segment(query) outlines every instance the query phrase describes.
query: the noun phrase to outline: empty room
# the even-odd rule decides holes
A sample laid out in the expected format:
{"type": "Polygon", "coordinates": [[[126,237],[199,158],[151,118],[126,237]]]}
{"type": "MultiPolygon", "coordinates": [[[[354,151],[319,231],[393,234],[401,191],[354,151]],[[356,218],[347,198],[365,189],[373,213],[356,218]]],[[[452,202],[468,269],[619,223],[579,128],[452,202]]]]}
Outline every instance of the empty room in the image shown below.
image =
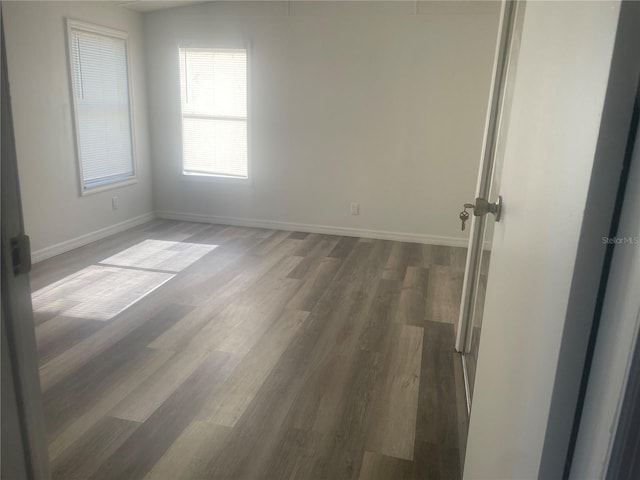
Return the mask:
{"type": "Polygon", "coordinates": [[[626,445],[603,422],[624,423],[616,404],[626,399],[635,334],[624,344],[595,343],[599,331],[632,332],[636,320],[608,325],[605,316],[624,317],[606,309],[620,284],[635,285],[617,265],[638,263],[638,254],[604,238],[632,238],[638,162],[631,138],[635,138],[638,66],[628,47],[637,39],[639,8],[614,2],[384,1],[2,1],[2,102],[3,394],[2,479],[364,479],[561,478],[556,473],[605,471],[626,445]],[[601,176],[604,155],[621,169],[601,176]],[[573,322],[579,307],[589,314],[589,323],[573,322]],[[627,353],[609,366],[613,350],[627,353]],[[597,251],[588,249],[588,238],[597,239],[597,251]],[[549,248],[554,234],[563,240],[549,248]]]}

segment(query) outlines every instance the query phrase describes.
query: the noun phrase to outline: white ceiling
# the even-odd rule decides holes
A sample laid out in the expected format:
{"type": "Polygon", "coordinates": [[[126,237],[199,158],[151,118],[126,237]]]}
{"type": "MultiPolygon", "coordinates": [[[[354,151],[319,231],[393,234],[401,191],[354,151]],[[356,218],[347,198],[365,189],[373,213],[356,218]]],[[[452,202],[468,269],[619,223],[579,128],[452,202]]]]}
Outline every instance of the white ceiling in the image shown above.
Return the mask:
{"type": "Polygon", "coordinates": [[[126,1],[120,0],[113,3],[123,7],[140,12],[149,12],[164,9],[200,3],[204,3],[205,0],[195,0],[197,1],[189,0],[132,0],[126,1]]]}

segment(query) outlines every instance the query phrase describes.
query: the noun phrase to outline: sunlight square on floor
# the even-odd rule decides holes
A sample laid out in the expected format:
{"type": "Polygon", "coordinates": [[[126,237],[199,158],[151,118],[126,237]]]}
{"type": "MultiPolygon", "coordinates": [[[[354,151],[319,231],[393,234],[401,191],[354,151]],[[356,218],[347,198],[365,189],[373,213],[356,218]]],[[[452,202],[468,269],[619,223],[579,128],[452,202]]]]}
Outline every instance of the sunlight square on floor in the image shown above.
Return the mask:
{"type": "Polygon", "coordinates": [[[158,270],[173,272],[179,272],[215,249],[218,245],[211,245],[147,239],[137,244],[99,262],[101,264],[107,265],[158,270]]]}
{"type": "Polygon", "coordinates": [[[174,277],[173,273],[147,271],[92,265],[33,293],[32,298],[34,312],[48,312],[70,317],[104,321],[111,319],[174,277]]]}

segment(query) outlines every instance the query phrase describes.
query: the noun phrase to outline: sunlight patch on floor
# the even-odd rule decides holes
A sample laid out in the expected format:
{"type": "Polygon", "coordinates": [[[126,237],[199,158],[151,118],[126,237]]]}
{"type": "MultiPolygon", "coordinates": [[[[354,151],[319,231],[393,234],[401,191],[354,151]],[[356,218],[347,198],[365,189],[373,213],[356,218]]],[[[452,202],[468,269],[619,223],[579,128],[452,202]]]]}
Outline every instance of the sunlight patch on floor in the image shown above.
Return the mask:
{"type": "Polygon", "coordinates": [[[71,317],[105,321],[114,317],[162,285],[184,269],[215,249],[218,245],[210,245],[148,239],[103,260],[98,264],[83,269],[33,293],[32,298],[34,312],[49,313],[71,317]]]}
{"type": "Polygon", "coordinates": [[[32,294],[33,308],[35,312],[54,312],[58,315],[104,321],[109,320],[150,293],[176,275],[169,273],[127,269],[93,265],[39,290],[32,294]]]}
{"type": "Polygon", "coordinates": [[[210,245],[167,241],[148,239],[101,261],[98,263],[116,266],[151,269],[175,272],[179,272],[215,249],[218,245],[210,245]]]}

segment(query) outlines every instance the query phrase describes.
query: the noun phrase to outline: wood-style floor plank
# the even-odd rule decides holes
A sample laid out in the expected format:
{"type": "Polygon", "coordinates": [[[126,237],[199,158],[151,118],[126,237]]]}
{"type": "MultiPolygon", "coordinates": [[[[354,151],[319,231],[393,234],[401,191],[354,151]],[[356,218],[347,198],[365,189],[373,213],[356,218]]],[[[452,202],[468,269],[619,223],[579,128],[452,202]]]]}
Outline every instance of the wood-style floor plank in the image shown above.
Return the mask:
{"type": "Polygon", "coordinates": [[[209,459],[216,454],[222,447],[231,428],[200,421],[192,421],[143,479],[148,480],[191,480],[205,478],[203,472],[209,459]]]}
{"type": "Polygon", "coordinates": [[[224,384],[218,397],[203,409],[201,417],[207,422],[225,426],[233,427],[255,397],[258,391],[288,345],[291,340],[308,316],[308,312],[289,310],[283,314],[261,340],[243,359],[224,384]]]}
{"type": "Polygon", "coordinates": [[[431,266],[440,266],[451,267],[451,253],[452,247],[445,246],[439,245],[427,245],[425,249],[429,252],[428,255],[428,264],[431,266]]]}
{"type": "Polygon", "coordinates": [[[463,274],[454,272],[449,266],[434,265],[429,268],[429,273],[426,303],[426,320],[451,324],[456,325],[458,320],[460,300],[462,291],[463,274]]]}
{"type": "Polygon", "coordinates": [[[337,479],[352,478],[357,475],[365,448],[367,427],[377,419],[372,408],[373,397],[372,393],[383,378],[384,368],[382,360],[385,341],[394,325],[390,320],[395,313],[400,290],[400,282],[393,280],[381,279],[359,339],[360,346],[350,363],[349,373],[342,394],[334,409],[334,419],[329,421],[329,410],[325,408],[325,413],[322,417],[325,421],[323,427],[325,434],[311,473],[314,478],[333,478],[337,479]]]}
{"type": "Polygon", "coordinates": [[[206,348],[199,348],[198,344],[193,348],[188,348],[178,353],[165,350],[161,350],[172,354],[172,361],[164,364],[150,376],[139,384],[137,388],[123,399],[108,413],[112,416],[132,421],[143,422],[149,418],[157,409],[203,362],[209,353],[206,348]]]}
{"type": "Polygon", "coordinates": [[[102,352],[87,362],[72,374],[67,376],[57,384],[44,393],[43,398],[45,419],[49,434],[54,437],[71,422],[81,412],[88,410],[124,379],[128,378],[128,373],[135,365],[139,364],[139,357],[147,355],[146,345],[169,325],[191,308],[180,305],[172,305],[155,316],[108,349],[102,352]]]}
{"type": "Polygon", "coordinates": [[[371,423],[366,444],[367,450],[402,459],[413,460],[417,413],[418,408],[423,332],[423,328],[406,325],[399,325],[390,337],[387,354],[384,359],[385,367],[384,377],[376,390],[374,411],[375,421],[371,423]]]}
{"type": "Polygon", "coordinates": [[[38,313],[37,337],[50,452],[55,479],[307,479],[460,479],[461,400],[455,387],[459,381],[453,344],[465,250],[448,247],[263,229],[158,220],[35,265],[31,282],[38,290],[106,259],[122,259],[120,252],[136,245],[162,246],[152,241],[177,242],[151,258],[143,259],[130,249],[127,262],[109,267],[145,272],[149,265],[170,265],[176,276],[111,319],[72,318],[56,314],[55,298],[38,313]],[[204,252],[194,263],[170,255],[173,251],[204,252]],[[195,248],[186,243],[216,248],[195,248]]]}
{"type": "Polygon", "coordinates": [[[427,317],[426,310],[426,306],[428,286],[429,269],[415,266],[408,266],[403,280],[402,288],[396,320],[402,324],[423,327],[427,317]]]}
{"type": "Polygon", "coordinates": [[[453,325],[437,322],[426,322],[423,342],[417,424],[415,438],[420,441],[436,445],[441,444],[451,447],[458,447],[458,429],[451,426],[456,424],[457,418],[456,389],[454,367],[454,356],[458,355],[451,346],[455,340],[453,325]]]}
{"type": "Polygon", "coordinates": [[[304,246],[302,246],[296,250],[295,255],[302,256],[302,261],[292,270],[288,276],[291,278],[302,279],[306,277],[310,272],[314,271],[317,267],[337,245],[338,241],[333,238],[322,238],[320,239],[311,239],[311,241],[315,240],[315,243],[312,248],[306,251],[305,250],[304,246]]]}
{"type": "Polygon", "coordinates": [[[42,365],[59,355],[81,341],[87,338],[105,326],[104,322],[64,316],[56,316],[43,323],[37,325],[35,331],[36,335],[37,349],[40,365],[42,365]]]}
{"type": "Polygon", "coordinates": [[[67,451],[52,463],[52,479],[89,479],[97,469],[140,425],[139,423],[108,417],[103,417],[100,421],[79,438],[67,451]]]}
{"type": "MultiPolygon", "coordinates": [[[[126,372],[120,379],[118,383],[111,384],[108,390],[86,409],[72,411],[72,418],[67,422],[68,426],[55,435],[51,435],[49,443],[49,458],[53,461],[85,433],[106,416],[111,409],[131,392],[145,379],[171,358],[173,352],[161,351],[155,351],[146,349],[140,359],[140,364],[130,365],[126,372]]],[[[49,422],[45,419],[48,431],[51,432],[49,422]]],[[[45,398],[44,402],[46,410],[48,403],[45,398]]]]}
{"type": "MultiPolygon", "coordinates": [[[[273,245],[269,248],[275,250],[272,255],[266,255],[256,256],[248,253],[240,260],[222,271],[199,287],[203,289],[205,293],[202,304],[193,311],[191,315],[186,316],[152,343],[151,348],[169,349],[177,350],[182,348],[213,319],[219,319],[218,315],[226,309],[230,310],[241,303],[233,300],[246,296],[251,298],[250,288],[263,278],[270,279],[265,275],[275,268],[277,273],[284,269],[282,276],[286,277],[299,261],[299,257],[289,258],[285,255],[295,247],[288,243],[285,247],[273,245]]],[[[278,235],[278,243],[282,242],[286,237],[278,235]]],[[[273,235],[265,240],[269,242],[273,235]]]]}
{"type": "Polygon", "coordinates": [[[100,331],[77,343],[56,357],[42,365],[40,369],[41,388],[45,392],[60,381],[74,372],[92,358],[104,351],[124,338],[155,315],[159,313],[170,304],[172,300],[199,284],[199,277],[183,276],[180,282],[169,282],[146,297],[144,302],[139,302],[112,319],[100,331]]]}
{"type": "Polygon", "coordinates": [[[358,478],[360,480],[392,480],[414,479],[414,467],[413,462],[368,451],[365,451],[358,478]]]}
{"type": "Polygon", "coordinates": [[[317,266],[314,271],[309,274],[303,284],[287,305],[287,308],[308,311],[312,311],[318,301],[326,290],[330,282],[332,281],[341,265],[340,261],[334,258],[325,257],[317,266]]]}
{"type": "Polygon", "coordinates": [[[388,259],[383,271],[382,278],[386,279],[402,281],[406,274],[407,265],[409,265],[411,252],[411,244],[398,242],[394,242],[388,259]]]}
{"type": "Polygon", "coordinates": [[[421,479],[445,480],[461,478],[461,472],[457,448],[438,442],[434,443],[419,441],[417,439],[414,457],[414,479],[421,479]]]}
{"type": "Polygon", "coordinates": [[[103,462],[92,478],[101,479],[131,479],[144,477],[162,457],[193,419],[213,389],[218,388],[220,384],[229,373],[230,368],[229,361],[232,355],[222,352],[212,352],[184,383],[116,450],[103,462]]]}

